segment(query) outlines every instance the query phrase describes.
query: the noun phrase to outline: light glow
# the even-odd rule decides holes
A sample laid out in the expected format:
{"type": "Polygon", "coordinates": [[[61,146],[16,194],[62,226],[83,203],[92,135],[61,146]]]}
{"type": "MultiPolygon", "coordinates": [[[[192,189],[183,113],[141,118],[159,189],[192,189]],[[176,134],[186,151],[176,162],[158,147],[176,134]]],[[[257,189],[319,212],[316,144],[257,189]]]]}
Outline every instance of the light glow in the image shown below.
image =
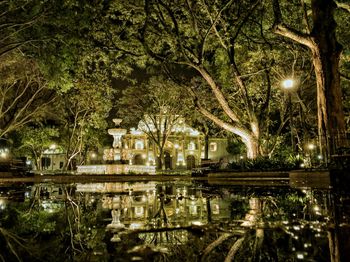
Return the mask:
{"type": "Polygon", "coordinates": [[[290,89],[294,87],[294,80],[292,79],[284,79],[286,80],[282,81],[282,87],[286,89],[290,89]]]}
{"type": "Polygon", "coordinates": [[[308,144],[308,149],[311,150],[315,149],[315,145],[313,144],[308,144]]]}

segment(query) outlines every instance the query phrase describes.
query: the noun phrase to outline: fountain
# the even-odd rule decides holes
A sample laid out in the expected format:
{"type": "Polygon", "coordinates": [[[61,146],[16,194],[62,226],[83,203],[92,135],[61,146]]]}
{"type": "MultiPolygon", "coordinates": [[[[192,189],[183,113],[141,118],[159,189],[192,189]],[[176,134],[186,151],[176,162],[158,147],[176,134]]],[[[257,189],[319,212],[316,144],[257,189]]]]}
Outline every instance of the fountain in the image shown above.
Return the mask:
{"type": "Polygon", "coordinates": [[[115,128],[108,129],[108,133],[113,137],[113,141],[112,148],[106,149],[104,151],[103,160],[107,162],[107,164],[97,165],[83,165],[77,167],[77,173],[80,174],[128,174],[132,173],[137,174],[156,174],[155,166],[137,165],[126,164],[127,161],[128,149],[122,147],[123,143],[122,142],[123,137],[127,132],[127,130],[120,127],[122,120],[117,118],[112,120],[115,124],[115,128]]]}
{"type": "Polygon", "coordinates": [[[127,130],[125,129],[120,128],[120,124],[122,121],[122,119],[113,119],[114,124],[115,122],[116,128],[108,129],[108,134],[112,135],[114,139],[113,143],[114,159],[114,160],[119,161],[121,160],[122,146],[122,139],[121,141],[122,136],[126,134],[127,130]]]}
{"type": "Polygon", "coordinates": [[[118,210],[112,209],[111,213],[112,217],[112,221],[111,223],[107,225],[107,229],[117,230],[124,229],[125,227],[125,225],[120,222],[120,211],[121,210],[117,209],[118,210]]]}

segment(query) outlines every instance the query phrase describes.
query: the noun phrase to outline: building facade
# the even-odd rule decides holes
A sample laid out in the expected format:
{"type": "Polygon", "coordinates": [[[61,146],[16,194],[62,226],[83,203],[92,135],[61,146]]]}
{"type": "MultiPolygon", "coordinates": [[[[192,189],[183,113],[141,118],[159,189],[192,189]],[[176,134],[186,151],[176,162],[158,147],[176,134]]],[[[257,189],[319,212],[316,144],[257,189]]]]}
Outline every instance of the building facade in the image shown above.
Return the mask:
{"type": "MultiPolygon", "coordinates": [[[[203,134],[185,124],[183,120],[179,119],[178,123],[175,124],[166,140],[163,152],[165,169],[191,169],[200,166],[201,160],[205,158],[205,140],[203,134]]],[[[140,122],[137,129],[132,129],[128,132],[125,132],[121,129],[113,129],[115,134],[119,131],[124,134],[120,137],[115,138],[120,145],[109,149],[105,149],[103,157],[105,161],[123,160],[126,164],[135,165],[157,166],[158,160],[160,158],[159,149],[149,133],[144,131],[143,124],[140,122]]],[[[223,138],[209,138],[208,143],[208,158],[214,161],[218,161],[223,158],[229,155],[226,150],[227,146],[227,139],[223,138]]]]}

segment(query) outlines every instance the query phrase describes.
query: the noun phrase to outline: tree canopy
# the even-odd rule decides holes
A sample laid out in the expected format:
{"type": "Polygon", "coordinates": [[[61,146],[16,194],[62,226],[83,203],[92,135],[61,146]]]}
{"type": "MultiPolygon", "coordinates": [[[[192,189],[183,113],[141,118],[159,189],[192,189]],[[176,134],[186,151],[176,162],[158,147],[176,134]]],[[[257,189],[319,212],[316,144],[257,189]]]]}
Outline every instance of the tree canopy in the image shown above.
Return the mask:
{"type": "MultiPolygon", "coordinates": [[[[45,91],[55,97],[61,93],[60,99],[67,96],[67,102],[60,102],[67,112],[61,115],[68,115],[73,106],[80,106],[82,102],[69,102],[77,94],[90,96],[107,106],[100,115],[106,117],[117,94],[107,90],[116,89],[118,78],[136,84],[135,74],[142,68],[148,75],[138,79],[139,83],[122,94],[128,98],[128,92],[142,92],[147,88],[139,82],[146,82],[150,76],[160,74],[175,82],[163,81],[172,89],[182,88],[192,102],[188,104],[188,110],[195,110],[219,127],[238,137],[246,145],[248,157],[254,158],[261,154],[271,156],[286,137],[287,132],[296,138],[289,143],[297,143],[300,150],[314,134],[317,125],[319,144],[326,156],[342,143],[338,138],[344,138],[346,130],[342,99],[349,94],[349,34],[347,30],[349,13],[349,5],[344,1],[285,1],[281,0],[261,1],[206,1],[162,0],[140,1],[16,1],[6,0],[1,3],[4,11],[0,15],[0,52],[2,68],[32,63],[30,75],[28,65],[21,76],[12,68],[12,78],[23,79],[25,75],[38,76],[45,91]],[[281,89],[281,81],[293,77],[297,86],[289,93],[281,89]],[[87,81],[85,93],[81,94],[80,80],[87,81]],[[98,92],[86,93],[103,83],[98,92]],[[317,109],[317,120],[314,116],[317,109]]],[[[1,80],[3,96],[18,102],[15,95],[25,87],[1,80]],[[16,85],[17,91],[12,90],[13,98],[8,95],[11,85],[16,85]]],[[[6,127],[9,117],[0,116],[1,132],[11,133],[11,128],[6,127]]],[[[134,106],[133,110],[143,103],[145,113],[153,102],[147,99],[134,106]]],[[[11,103],[3,106],[9,114],[11,103]]],[[[45,105],[34,107],[47,112],[45,105]]],[[[45,116],[38,114],[31,121],[45,116]]],[[[346,116],[348,104],[344,102],[346,116]]],[[[85,105],[92,108],[96,105],[85,105]]]]}

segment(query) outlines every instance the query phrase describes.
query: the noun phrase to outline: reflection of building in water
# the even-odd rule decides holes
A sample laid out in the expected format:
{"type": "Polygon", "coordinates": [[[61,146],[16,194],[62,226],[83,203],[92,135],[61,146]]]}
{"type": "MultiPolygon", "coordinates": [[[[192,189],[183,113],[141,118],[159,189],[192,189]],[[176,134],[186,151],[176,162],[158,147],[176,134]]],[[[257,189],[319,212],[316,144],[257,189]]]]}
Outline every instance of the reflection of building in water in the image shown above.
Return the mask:
{"type": "MultiPolygon", "coordinates": [[[[202,225],[206,224],[210,221],[228,220],[230,217],[229,202],[217,197],[206,198],[200,189],[194,188],[185,182],[176,185],[172,184],[150,182],[146,183],[139,182],[131,183],[107,182],[109,183],[102,183],[76,184],[76,193],[84,193],[86,203],[92,203],[98,199],[98,208],[111,220],[111,211],[116,210],[121,224],[125,225],[125,230],[131,229],[132,230],[140,229],[145,230],[166,227],[180,228],[192,225],[202,225]]],[[[185,230],[174,230],[174,231],[151,233],[143,233],[138,235],[147,243],[160,244],[176,244],[185,243],[188,238],[188,232],[185,230]]]]}
{"type": "Polygon", "coordinates": [[[61,185],[51,184],[37,184],[32,187],[31,194],[34,198],[39,199],[37,198],[45,199],[49,199],[54,200],[58,199],[60,200],[64,200],[66,197],[65,193],[63,192],[63,188],[61,185]]]}
{"type": "MultiPolygon", "coordinates": [[[[118,210],[120,213],[119,219],[126,229],[150,229],[162,227],[184,227],[192,225],[199,225],[208,224],[209,218],[215,220],[220,218],[229,218],[230,214],[227,207],[223,201],[217,198],[209,199],[203,196],[201,190],[190,188],[187,184],[177,185],[168,185],[150,182],[151,183],[105,183],[83,184],[77,184],[76,188],[76,192],[85,193],[85,198],[96,199],[100,199],[100,206],[102,210],[109,211],[105,214],[111,214],[110,210],[118,210]],[[208,204],[210,207],[210,214],[208,214],[208,204]],[[101,195],[96,197],[96,193],[101,195]]],[[[144,233],[139,236],[148,243],[155,241],[158,243],[182,243],[188,240],[188,232],[184,230],[158,233],[144,233]]]]}
{"type": "MultiPolygon", "coordinates": [[[[71,189],[64,186],[55,184],[37,184],[32,186],[31,192],[31,196],[34,200],[38,200],[41,199],[38,202],[44,210],[48,211],[50,213],[54,212],[58,210],[64,206],[64,202],[62,202],[68,198],[64,189],[71,189]]],[[[74,192],[73,190],[72,193],[74,192]]]]}
{"type": "Polygon", "coordinates": [[[155,190],[156,188],[156,183],[154,182],[140,183],[141,182],[125,183],[112,182],[108,182],[106,183],[97,183],[79,184],[79,182],[76,186],[76,191],[79,192],[100,193],[112,193],[114,192],[119,193],[133,191],[139,191],[141,192],[149,190],[155,190]]]}

